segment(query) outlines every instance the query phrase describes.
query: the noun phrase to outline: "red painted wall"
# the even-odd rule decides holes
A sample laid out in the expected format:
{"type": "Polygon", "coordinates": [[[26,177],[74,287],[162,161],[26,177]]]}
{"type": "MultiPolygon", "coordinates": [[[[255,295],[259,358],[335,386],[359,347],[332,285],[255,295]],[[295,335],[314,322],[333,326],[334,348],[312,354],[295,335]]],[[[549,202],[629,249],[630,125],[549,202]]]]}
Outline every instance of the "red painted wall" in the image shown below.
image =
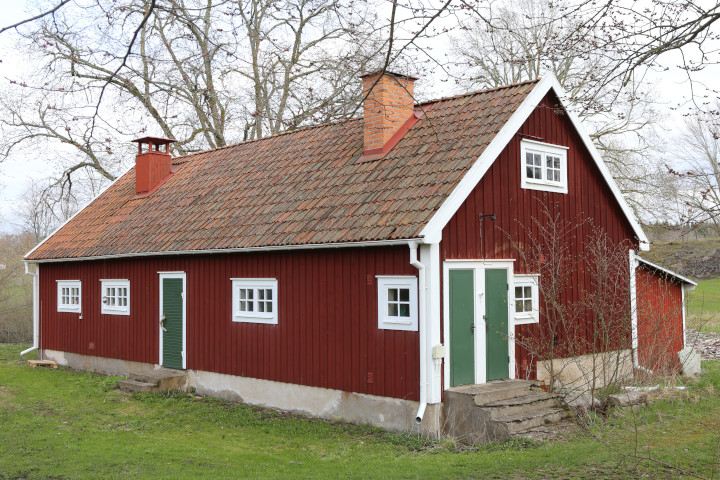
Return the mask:
{"type": "Polygon", "coordinates": [[[684,348],[683,341],[682,287],[679,283],[671,281],[664,275],[655,271],[641,267],[636,272],[637,309],[638,325],[638,352],[640,365],[659,373],[676,373],[680,366],[677,353],[684,348]]]}
{"type": "Polygon", "coordinates": [[[403,246],[223,255],[206,255],[57,263],[43,264],[40,269],[41,321],[41,348],[150,363],[158,363],[159,271],[185,271],[187,276],[187,368],[377,395],[419,400],[419,333],[377,329],[377,275],[417,275],[417,270],[409,264],[408,248],[403,246]],[[231,278],[278,278],[278,325],[231,322],[231,278]],[[130,279],[130,316],[100,314],[100,279],[130,279]],[[56,279],[82,280],[83,320],[77,313],[57,313],[56,279]]]}
{"type": "MultiPolygon", "coordinates": [[[[552,212],[560,212],[560,220],[577,224],[592,218],[592,223],[584,223],[577,231],[570,249],[577,256],[582,256],[585,248],[585,240],[597,227],[602,228],[613,242],[624,242],[637,246],[633,231],[590,156],[566,115],[554,108],[559,102],[551,92],[529,117],[444,229],[441,250],[441,259],[515,259],[515,273],[528,273],[514,244],[522,248],[529,244],[528,231],[537,236],[538,230],[535,221],[545,222],[543,204],[552,212]],[[569,147],[567,155],[568,194],[554,193],[521,188],[521,172],[520,145],[523,138],[569,147]],[[496,221],[484,218],[481,237],[478,218],[479,213],[496,215],[496,221]]],[[[535,378],[535,357],[516,343],[516,376],[522,378],[535,378]]],[[[567,301],[577,301],[581,287],[591,287],[582,264],[565,273],[570,276],[567,301]]],[[[537,337],[541,332],[538,325],[523,325],[516,327],[516,334],[537,337]]],[[[583,325],[584,335],[590,335],[589,326],[583,325]]]]}

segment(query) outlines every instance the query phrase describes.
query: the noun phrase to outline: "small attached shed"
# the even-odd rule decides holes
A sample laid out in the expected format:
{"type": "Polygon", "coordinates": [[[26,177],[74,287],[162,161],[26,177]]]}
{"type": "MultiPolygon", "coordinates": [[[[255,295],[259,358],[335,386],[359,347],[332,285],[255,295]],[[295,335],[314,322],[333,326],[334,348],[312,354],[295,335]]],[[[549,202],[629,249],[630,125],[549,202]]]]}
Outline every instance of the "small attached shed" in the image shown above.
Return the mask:
{"type": "Polygon", "coordinates": [[[686,323],[686,292],[694,289],[697,283],[687,278],[638,256],[634,256],[634,275],[631,284],[633,316],[633,344],[636,368],[657,373],[677,373],[681,367],[677,355],[686,345],[685,331],[686,323]]]}

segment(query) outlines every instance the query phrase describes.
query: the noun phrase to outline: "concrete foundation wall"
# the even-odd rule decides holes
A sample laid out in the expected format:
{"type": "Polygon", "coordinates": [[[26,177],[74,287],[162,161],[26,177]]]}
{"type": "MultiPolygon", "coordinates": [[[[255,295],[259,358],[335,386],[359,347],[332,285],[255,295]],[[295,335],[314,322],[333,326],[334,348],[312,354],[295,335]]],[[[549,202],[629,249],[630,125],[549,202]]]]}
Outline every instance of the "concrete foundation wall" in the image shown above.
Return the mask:
{"type": "MultiPolygon", "coordinates": [[[[602,388],[609,383],[632,377],[633,373],[633,366],[632,349],[565,358],[559,358],[552,360],[552,369],[555,374],[555,379],[565,387],[582,392],[588,391],[592,388],[602,388]]],[[[551,361],[538,361],[537,368],[537,376],[539,380],[549,384],[551,380],[551,361]]]]}
{"type": "MultiPolygon", "coordinates": [[[[362,424],[368,424],[392,431],[424,434],[436,437],[440,430],[442,412],[440,404],[428,405],[421,424],[417,424],[415,418],[420,402],[364,394],[229,375],[203,371],[187,370],[189,388],[194,386],[196,393],[259,406],[283,410],[321,418],[340,420],[362,424]]],[[[95,371],[109,375],[126,376],[132,371],[159,369],[156,365],[49,350],[44,350],[45,358],[56,361],[60,365],[82,370],[95,371]]]]}
{"type": "Polygon", "coordinates": [[[108,375],[119,376],[127,376],[131,371],[152,370],[160,367],[150,364],[103,357],[91,356],[59,351],[45,349],[43,352],[43,358],[57,362],[58,365],[65,366],[78,370],[93,371],[108,375]]]}

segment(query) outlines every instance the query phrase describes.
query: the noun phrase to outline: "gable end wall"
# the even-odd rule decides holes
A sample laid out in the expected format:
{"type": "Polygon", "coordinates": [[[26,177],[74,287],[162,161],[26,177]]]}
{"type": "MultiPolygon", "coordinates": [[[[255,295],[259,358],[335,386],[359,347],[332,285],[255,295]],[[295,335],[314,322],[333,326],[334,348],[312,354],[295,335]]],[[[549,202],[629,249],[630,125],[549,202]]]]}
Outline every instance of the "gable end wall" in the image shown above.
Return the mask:
{"type": "MultiPolygon", "coordinates": [[[[533,230],[533,218],[543,219],[543,204],[551,211],[561,211],[561,220],[575,223],[590,217],[595,226],[603,228],[614,242],[628,241],[637,249],[637,242],[633,230],[567,116],[555,108],[560,103],[551,91],[525,122],[443,230],[441,246],[441,261],[449,259],[515,259],[514,273],[535,273],[525,271],[519,256],[508,236],[523,246],[528,240],[522,226],[533,230]],[[554,193],[521,188],[521,170],[520,147],[522,138],[569,147],[567,154],[568,194],[554,193]],[[483,220],[481,237],[478,217],[480,213],[497,215],[494,222],[487,218],[483,220]]],[[[535,377],[534,360],[520,345],[516,345],[516,378],[535,377]]],[[[588,223],[582,227],[572,248],[577,254],[583,250],[582,238],[590,234],[594,228],[588,223]]],[[[567,273],[573,276],[572,284],[589,285],[582,267],[567,273]]],[[[537,333],[537,325],[516,326],[516,333],[528,335],[537,333]]]]}

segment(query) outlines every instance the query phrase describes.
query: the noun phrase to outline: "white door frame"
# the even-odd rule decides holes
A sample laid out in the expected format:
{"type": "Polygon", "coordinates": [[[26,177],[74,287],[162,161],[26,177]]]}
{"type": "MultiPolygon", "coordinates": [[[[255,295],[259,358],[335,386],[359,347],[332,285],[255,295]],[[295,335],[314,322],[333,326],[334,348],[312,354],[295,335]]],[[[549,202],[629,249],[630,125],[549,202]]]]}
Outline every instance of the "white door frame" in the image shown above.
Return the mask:
{"type": "Polygon", "coordinates": [[[485,312],[485,269],[506,269],[508,286],[508,332],[509,378],[514,379],[515,371],[515,343],[514,304],[513,300],[514,284],[513,276],[515,259],[485,260],[472,259],[470,260],[444,260],[443,265],[443,321],[444,339],[447,353],[444,364],[444,389],[450,388],[450,322],[449,271],[455,269],[474,270],[474,312],[475,332],[480,334],[474,335],[475,379],[476,384],[486,383],[486,327],[484,318],[485,312]]]}
{"type": "Polygon", "coordinates": [[[182,326],[183,330],[182,347],[182,365],[183,369],[187,368],[186,362],[187,358],[186,337],[187,332],[186,323],[187,316],[186,311],[186,273],[182,271],[172,271],[168,272],[158,272],[159,278],[159,307],[158,320],[159,342],[159,358],[158,365],[163,366],[163,330],[159,323],[163,313],[163,279],[179,278],[182,279],[182,326]]]}

